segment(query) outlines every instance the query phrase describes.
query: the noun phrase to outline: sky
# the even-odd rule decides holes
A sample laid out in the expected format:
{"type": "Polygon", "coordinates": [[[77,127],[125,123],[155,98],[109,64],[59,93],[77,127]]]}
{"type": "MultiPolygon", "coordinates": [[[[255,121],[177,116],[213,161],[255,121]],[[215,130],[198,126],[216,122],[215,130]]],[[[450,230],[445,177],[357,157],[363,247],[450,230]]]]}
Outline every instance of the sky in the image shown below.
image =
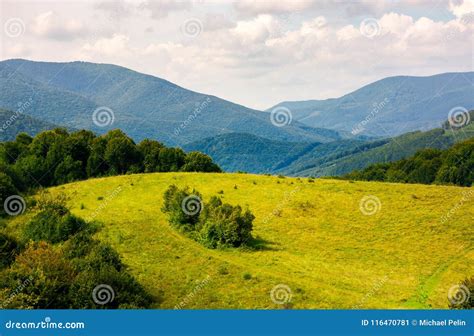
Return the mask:
{"type": "Polygon", "coordinates": [[[0,18],[1,28],[0,59],[21,58],[42,61],[85,61],[116,64],[165,79],[191,90],[213,95],[256,109],[266,109],[282,101],[324,99],[341,96],[372,82],[389,76],[404,75],[423,76],[446,72],[474,71],[474,0],[388,0],[384,1],[342,0],[218,1],[197,0],[191,1],[154,0],[82,1],[0,1],[0,18]]]}

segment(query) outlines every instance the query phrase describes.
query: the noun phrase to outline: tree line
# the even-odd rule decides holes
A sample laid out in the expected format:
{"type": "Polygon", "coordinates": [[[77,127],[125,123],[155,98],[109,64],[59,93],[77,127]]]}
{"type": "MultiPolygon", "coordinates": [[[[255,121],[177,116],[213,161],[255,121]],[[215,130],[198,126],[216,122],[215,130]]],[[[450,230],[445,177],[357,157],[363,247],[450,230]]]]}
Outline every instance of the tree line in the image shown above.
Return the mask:
{"type": "Polygon", "coordinates": [[[474,138],[458,143],[446,150],[430,149],[424,149],[419,151],[412,157],[393,162],[374,164],[362,170],[352,172],[343,176],[344,179],[356,180],[379,181],[405,183],[438,184],[466,186],[472,186],[474,181],[474,138]]]}
{"type": "Polygon", "coordinates": [[[121,130],[112,130],[101,136],[96,136],[92,131],[82,130],[70,133],[66,129],[60,128],[40,133],[34,137],[21,133],[12,141],[0,143],[0,200],[3,204],[4,198],[16,193],[40,187],[46,187],[94,177],[108,176],[132,173],[171,172],[221,172],[219,166],[215,164],[209,156],[199,152],[185,153],[181,148],[170,148],[155,140],[146,139],[137,144],[121,130]]]}

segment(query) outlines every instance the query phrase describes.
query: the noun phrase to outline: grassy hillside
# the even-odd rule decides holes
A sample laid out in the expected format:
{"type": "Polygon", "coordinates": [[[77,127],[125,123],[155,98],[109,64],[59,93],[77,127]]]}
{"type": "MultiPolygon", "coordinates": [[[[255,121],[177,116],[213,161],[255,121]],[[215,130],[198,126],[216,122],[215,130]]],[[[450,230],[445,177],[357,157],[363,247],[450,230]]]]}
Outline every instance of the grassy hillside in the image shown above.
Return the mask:
{"type": "MultiPolygon", "coordinates": [[[[97,238],[109,242],[122,256],[124,261],[141,284],[161,301],[156,307],[172,308],[185,301],[183,308],[279,308],[270,298],[270,291],[278,284],[290,286],[292,293],[291,307],[299,308],[447,308],[447,293],[450,287],[472,274],[474,268],[473,231],[472,221],[474,210],[465,199],[473,195],[473,188],[320,180],[316,180],[235,174],[160,173],[122,176],[84,181],[53,188],[53,192],[63,192],[71,196],[72,212],[84,218],[94,218],[105,223],[97,238]],[[249,207],[256,216],[253,234],[261,241],[258,250],[210,250],[183,236],[170,227],[161,209],[163,191],[172,183],[197,188],[207,200],[221,190],[224,201],[249,207]],[[378,197],[381,205],[374,215],[364,215],[360,210],[361,198],[372,195],[378,197]],[[443,218],[453,208],[453,213],[447,219],[443,218]]],[[[24,217],[16,217],[7,229],[13,232],[21,226],[24,217]]]]}

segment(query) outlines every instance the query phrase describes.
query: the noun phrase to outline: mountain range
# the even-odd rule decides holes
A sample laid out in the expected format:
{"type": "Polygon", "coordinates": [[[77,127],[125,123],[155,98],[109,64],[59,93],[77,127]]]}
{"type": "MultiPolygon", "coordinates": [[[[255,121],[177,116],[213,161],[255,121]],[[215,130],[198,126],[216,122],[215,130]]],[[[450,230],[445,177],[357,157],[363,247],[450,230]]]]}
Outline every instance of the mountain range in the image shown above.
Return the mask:
{"type": "Polygon", "coordinates": [[[43,130],[61,126],[71,129],[89,129],[102,134],[114,128],[120,128],[138,142],[145,138],[157,139],[169,146],[178,146],[187,151],[199,151],[209,154],[225,171],[241,171],[308,176],[339,175],[363,168],[373,163],[397,160],[413,154],[419,149],[428,147],[445,148],[458,141],[474,135],[472,123],[460,131],[441,126],[452,109],[459,107],[470,109],[474,107],[474,72],[448,73],[425,77],[402,76],[385,78],[339,98],[294,102],[283,102],[265,111],[259,111],[212,96],[188,90],[163,79],[114,65],[83,62],[53,63],[15,59],[0,62],[0,137],[0,141],[10,140],[23,131],[33,135],[43,130]],[[281,125],[274,115],[281,112],[288,119],[281,125]]]}
{"type": "Polygon", "coordinates": [[[277,127],[272,123],[269,115],[213,96],[190,91],[165,80],[152,76],[143,74],[115,65],[80,62],[61,63],[37,62],[15,59],[0,62],[0,107],[15,111],[21,102],[31,101],[30,106],[25,110],[26,114],[48,122],[70,127],[90,129],[102,133],[114,128],[119,128],[123,130],[137,141],[147,138],[159,139],[168,145],[178,146],[206,137],[235,132],[255,134],[273,140],[293,142],[327,142],[340,139],[341,135],[336,131],[312,128],[296,121],[284,127],[277,127]],[[93,118],[94,111],[103,112],[104,119],[94,123],[93,118]],[[113,123],[108,122],[113,119],[113,123]]]}
{"type": "MultiPolygon", "coordinates": [[[[350,139],[344,139],[327,143],[294,143],[278,142],[246,134],[228,134],[202,140],[185,145],[184,149],[189,151],[193,150],[203,152],[209,155],[226,171],[246,171],[254,173],[268,173],[295,176],[333,176],[345,174],[357,169],[362,169],[374,163],[394,161],[411,156],[421,149],[428,148],[446,149],[458,142],[474,137],[474,123],[473,122],[459,129],[445,128],[438,128],[427,131],[419,131],[411,132],[391,138],[372,140],[350,139]]],[[[472,117],[474,120],[474,112],[471,112],[472,117]]]]}
{"type": "Polygon", "coordinates": [[[462,107],[468,110],[474,108],[474,72],[461,72],[457,73],[446,73],[425,77],[403,76],[390,77],[377,81],[338,98],[322,100],[294,101],[284,101],[268,109],[270,111],[280,108],[289,109],[294,119],[311,127],[319,127],[359,134],[384,137],[390,137],[418,130],[427,130],[438,127],[448,118],[449,111],[457,107],[462,107]]]}

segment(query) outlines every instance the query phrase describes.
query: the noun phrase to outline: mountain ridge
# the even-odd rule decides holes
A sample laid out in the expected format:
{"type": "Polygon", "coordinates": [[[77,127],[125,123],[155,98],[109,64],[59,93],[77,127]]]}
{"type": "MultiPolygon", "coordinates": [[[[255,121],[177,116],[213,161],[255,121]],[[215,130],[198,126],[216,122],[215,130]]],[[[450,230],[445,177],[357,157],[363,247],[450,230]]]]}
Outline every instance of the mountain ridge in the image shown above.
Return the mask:
{"type": "Polygon", "coordinates": [[[129,134],[137,141],[147,137],[158,138],[170,145],[180,145],[214,135],[230,132],[245,132],[263,136],[275,140],[295,142],[304,141],[317,141],[328,142],[341,137],[336,131],[312,128],[295,121],[284,127],[278,127],[273,124],[268,114],[233,103],[212,95],[207,95],[188,90],[161,78],[141,73],[119,66],[86,62],[71,62],[65,63],[37,62],[17,59],[0,62],[0,84],[7,88],[0,98],[0,106],[14,110],[15,102],[25,98],[24,92],[32,91],[30,87],[36,87],[40,95],[55,95],[55,100],[48,99],[39,107],[46,112],[40,116],[35,108],[28,112],[34,117],[41,117],[46,121],[69,125],[73,119],[76,124],[71,126],[91,129],[98,132],[107,131],[92,124],[91,115],[96,108],[105,107],[113,112],[114,128],[121,128],[129,134]],[[58,111],[54,108],[56,104],[67,106],[71,99],[70,94],[74,94],[76,109],[68,111],[70,120],[57,118],[58,111]],[[9,89],[10,81],[18,88],[14,91],[9,89]],[[68,96],[61,99],[62,94],[68,96]]]}
{"type": "Polygon", "coordinates": [[[273,106],[265,111],[269,112],[279,107],[284,107],[290,110],[295,119],[312,127],[320,127],[349,132],[353,134],[365,134],[375,136],[394,136],[412,131],[433,129],[440,126],[441,122],[447,119],[450,111],[455,108],[464,108],[468,110],[474,108],[474,72],[449,72],[427,76],[391,76],[365,85],[358,89],[336,98],[322,100],[284,101],[273,106]]]}

